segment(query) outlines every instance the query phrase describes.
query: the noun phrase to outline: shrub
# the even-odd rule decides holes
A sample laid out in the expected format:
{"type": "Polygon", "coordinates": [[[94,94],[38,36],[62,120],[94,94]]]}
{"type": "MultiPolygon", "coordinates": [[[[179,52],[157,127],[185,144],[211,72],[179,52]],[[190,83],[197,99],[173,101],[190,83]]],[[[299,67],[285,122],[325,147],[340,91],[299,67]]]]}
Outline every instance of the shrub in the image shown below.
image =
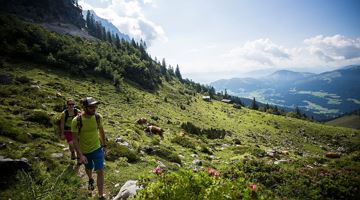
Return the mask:
{"type": "Polygon", "coordinates": [[[26,134],[22,133],[19,129],[14,126],[14,122],[5,119],[1,117],[0,120],[0,135],[5,136],[18,141],[23,142],[28,142],[29,140],[29,139],[26,134]]]}
{"type": "Polygon", "coordinates": [[[177,172],[161,175],[157,181],[151,181],[146,178],[141,179],[140,182],[145,188],[139,191],[135,198],[136,199],[147,199],[151,200],[170,199],[203,199],[207,200],[230,199],[274,199],[273,195],[268,191],[265,191],[261,186],[254,189],[250,188],[251,183],[243,178],[239,178],[234,180],[230,180],[222,177],[216,178],[210,176],[205,172],[195,173],[189,170],[181,169],[177,172]]]}
{"type": "Polygon", "coordinates": [[[177,136],[175,137],[170,141],[173,143],[179,144],[181,146],[186,148],[190,148],[195,149],[195,145],[194,144],[188,137],[177,136]]]}
{"type": "Polygon", "coordinates": [[[213,155],[213,152],[206,146],[208,145],[202,144],[200,147],[200,151],[207,154],[212,155],[213,155]]]}
{"type": "Polygon", "coordinates": [[[173,162],[181,164],[181,160],[179,156],[174,153],[167,148],[163,147],[159,147],[156,149],[155,150],[154,154],[162,158],[171,162],[173,162]]]}
{"type": "MultiPolygon", "coordinates": [[[[41,169],[36,169],[29,173],[23,172],[19,172],[17,176],[17,182],[11,188],[2,193],[2,198],[7,199],[68,199],[86,199],[86,194],[77,190],[81,187],[81,182],[80,178],[75,175],[71,169],[67,168],[63,169],[63,171],[55,172],[52,174],[46,173],[46,166],[41,169]]],[[[36,168],[39,166],[33,166],[36,168]]]]}
{"type": "Polygon", "coordinates": [[[198,135],[204,135],[209,139],[222,139],[226,136],[224,135],[231,135],[231,132],[229,132],[223,129],[216,129],[212,128],[208,129],[202,129],[196,126],[190,122],[186,122],[181,124],[181,128],[183,129],[187,132],[191,134],[198,135]]]}
{"type": "Polygon", "coordinates": [[[26,117],[25,115],[25,120],[39,123],[40,124],[45,125],[47,127],[51,127],[52,125],[52,121],[48,114],[46,112],[40,111],[31,111],[26,117]]]}
{"type": "Polygon", "coordinates": [[[119,144],[113,141],[109,141],[111,142],[108,142],[108,146],[106,155],[105,159],[109,161],[114,161],[121,157],[126,157],[129,163],[137,162],[139,159],[139,158],[135,152],[127,148],[126,146],[122,145],[119,144]]]}

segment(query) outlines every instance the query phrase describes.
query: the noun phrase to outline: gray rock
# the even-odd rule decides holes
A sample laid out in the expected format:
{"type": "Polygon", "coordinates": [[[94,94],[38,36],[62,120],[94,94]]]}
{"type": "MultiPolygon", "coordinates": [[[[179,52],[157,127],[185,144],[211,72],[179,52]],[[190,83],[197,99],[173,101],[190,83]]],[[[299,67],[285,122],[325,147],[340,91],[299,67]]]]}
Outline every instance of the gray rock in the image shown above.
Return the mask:
{"type": "Polygon", "coordinates": [[[52,153],[51,156],[53,158],[63,158],[64,156],[64,154],[62,153],[52,153]]]}
{"type": "Polygon", "coordinates": [[[142,189],[142,187],[137,185],[137,181],[135,180],[128,180],[120,189],[119,193],[112,199],[115,200],[123,200],[127,199],[136,195],[137,190],[142,189]]]}
{"type": "Polygon", "coordinates": [[[273,163],[276,165],[283,163],[287,163],[289,161],[287,160],[278,160],[273,163]]]}
{"type": "Polygon", "coordinates": [[[165,166],[161,161],[157,161],[158,166],[162,168],[166,168],[166,164],[165,166]]]}
{"type": "Polygon", "coordinates": [[[196,154],[191,154],[191,157],[196,158],[199,156],[196,154]]]}
{"type": "Polygon", "coordinates": [[[193,166],[194,165],[201,166],[202,164],[202,162],[198,159],[196,159],[192,161],[193,166]]]}
{"type": "Polygon", "coordinates": [[[124,142],[124,139],[120,136],[119,136],[115,138],[115,142],[119,143],[120,142],[124,142]]]}

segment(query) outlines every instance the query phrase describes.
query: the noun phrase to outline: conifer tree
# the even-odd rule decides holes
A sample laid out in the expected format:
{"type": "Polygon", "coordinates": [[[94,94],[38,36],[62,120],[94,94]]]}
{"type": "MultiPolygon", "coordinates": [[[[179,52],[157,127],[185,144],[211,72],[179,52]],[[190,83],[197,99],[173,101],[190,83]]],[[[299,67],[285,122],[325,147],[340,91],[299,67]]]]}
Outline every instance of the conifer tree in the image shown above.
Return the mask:
{"type": "Polygon", "coordinates": [[[258,110],[258,106],[256,101],[254,96],[252,103],[251,102],[251,107],[250,108],[254,110],[258,110]]]}
{"type": "Polygon", "coordinates": [[[179,67],[177,64],[175,72],[175,76],[181,81],[182,80],[182,76],[179,69],[179,67]]]}
{"type": "Polygon", "coordinates": [[[167,70],[166,67],[166,62],[164,57],[162,60],[162,62],[160,67],[160,71],[162,75],[166,75],[167,70]]]}

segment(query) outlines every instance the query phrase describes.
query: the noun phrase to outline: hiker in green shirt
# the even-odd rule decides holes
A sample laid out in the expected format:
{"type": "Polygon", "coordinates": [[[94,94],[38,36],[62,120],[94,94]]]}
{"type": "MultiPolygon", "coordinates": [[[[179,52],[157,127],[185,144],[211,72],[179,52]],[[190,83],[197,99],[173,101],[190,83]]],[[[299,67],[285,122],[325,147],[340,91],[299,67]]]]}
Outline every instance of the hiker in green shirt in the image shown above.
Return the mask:
{"type": "Polygon", "coordinates": [[[106,147],[105,134],[102,123],[103,120],[101,114],[96,113],[97,105],[100,103],[91,97],[85,97],[81,102],[83,108],[83,112],[75,118],[73,119],[72,123],[71,128],[74,138],[75,148],[79,157],[79,161],[85,165],[85,170],[88,177],[89,178],[88,187],[89,190],[94,190],[94,180],[92,177],[92,170],[94,169],[97,174],[97,184],[99,196],[99,199],[106,199],[103,195],[104,177],[104,156],[106,151],[106,147]]]}
{"type": "Polygon", "coordinates": [[[73,106],[75,106],[75,102],[71,99],[68,99],[66,102],[66,109],[61,113],[60,126],[60,131],[61,137],[62,139],[66,139],[69,146],[69,149],[71,153],[71,159],[74,160],[76,159],[75,151],[74,150],[73,137],[71,131],[71,124],[73,119],[80,111],[73,106]]]}

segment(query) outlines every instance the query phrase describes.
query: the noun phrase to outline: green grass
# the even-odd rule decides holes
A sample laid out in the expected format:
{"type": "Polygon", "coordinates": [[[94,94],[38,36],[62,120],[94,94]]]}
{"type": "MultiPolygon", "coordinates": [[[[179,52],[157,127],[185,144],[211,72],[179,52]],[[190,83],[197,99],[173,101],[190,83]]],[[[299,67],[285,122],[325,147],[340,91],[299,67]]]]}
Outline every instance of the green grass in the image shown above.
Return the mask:
{"type": "Polygon", "coordinates": [[[351,128],[360,129],[360,116],[358,115],[347,115],[330,121],[328,122],[326,122],[326,124],[334,126],[346,127],[351,128]]]}
{"type": "MultiPolygon", "coordinates": [[[[231,105],[216,101],[206,102],[201,99],[202,94],[195,94],[190,88],[176,80],[164,81],[159,90],[150,92],[136,87],[130,82],[124,82],[119,93],[109,80],[88,74],[82,77],[52,68],[25,62],[11,62],[7,61],[0,70],[0,74],[11,74],[14,81],[9,85],[0,85],[0,132],[0,141],[7,144],[6,148],[0,150],[0,156],[15,158],[27,157],[31,163],[39,162],[48,167],[49,173],[61,169],[69,164],[69,153],[64,151],[66,157],[56,160],[50,157],[51,153],[64,152],[58,144],[67,144],[58,139],[54,132],[54,127],[48,124],[48,117],[51,119],[58,115],[57,111],[67,98],[73,98],[78,103],[81,97],[92,96],[101,102],[98,112],[104,116],[104,122],[107,138],[111,141],[120,136],[131,145],[131,152],[117,149],[111,159],[106,161],[105,176],[105,184],[106,190],[110,196],[114,196],[120,189],[113,186],[118,183],[121,185],[129,179],[138,179],[140,175],[149,174],[151,170],[157,166],[157,161],[163,162],[167,167],[168,172],[177,171],[177,167],[173,162],[180,158],[183,168],[188,168],[194,159],[201,159],[205,168],[210,166],[220,170],[224,173],[233,163],[241,163],[247,160],[252,160],[271,164],[276,159],[265,156],[268,150],[289,151],[289,155],[280,154],[277,159],[292,160],[286,164],[279,166],[280,172],[275,175],[280,176],[281,180],[286,180],[286,176],[293,176],[306,165],[313,165],[311,158],[323,158],[327,150],[335,150],[342,146],[347,150],[338,162],[332,163],[332,168],[339,169],[346,164],[352,166],[351,173],[360,171],[360,163],[356,160],[360,147],[360,130],[329,126],[283,116],[279,116],[252,110],[247,108],[235,109],[231,105]],[[202,135],[195,135],[182,130],[180,124],[189,122],[202,129],[223,129],[231,133],[223,139],[210,139],[202,135]],[[163,141],[158,135],[148,135],[142,130],[146,127],[134,123],[139,117],[144,117],[165,130],[163,141]],[[146,146],[156,147],[159,151],[153,154],[140,154],[140,150],[146,146]],[[234,138],[238,138],[242,141],[240,146],[236,146],[232,143],[234,138]],[[130,160],[135,154],[139,159],[130,160]],[[197,154],[198,158],[193,158],[191,154],[197,154]],[[281,170],[285,170],[284,178],[281,174],[281,170]]],[[[286,197],[301,198],[302,193],[296,194],[291,192],[291,188],[303,184],[303,179],[289,186],[282,185],[276,188],[269,182],[259,182],[280,198],[286,197]]],[[[245,178],[256,183],[244,168],[238,167],[245,178]]],[[[311,191],[317,191],[318,184],[311,182],[314,186],[311,191]]],[[[355,182],[359,180],[359,175],[355,175],[355,182]]],[[[343,182],[331,182],[331,184],[343,184],[343,182]]],[[[112,148],[117,148],[116,144],[112,143],[112,148]]],[[[7,194],[16,191],[6,190],[7,194]]],[[[278,180],[267,176],[270,180],[278,180]]],[[[259,173],[258,178],[265,174],[259,173]]],[[[256,165],[252,163],[246,167],[256,165]]]]}

